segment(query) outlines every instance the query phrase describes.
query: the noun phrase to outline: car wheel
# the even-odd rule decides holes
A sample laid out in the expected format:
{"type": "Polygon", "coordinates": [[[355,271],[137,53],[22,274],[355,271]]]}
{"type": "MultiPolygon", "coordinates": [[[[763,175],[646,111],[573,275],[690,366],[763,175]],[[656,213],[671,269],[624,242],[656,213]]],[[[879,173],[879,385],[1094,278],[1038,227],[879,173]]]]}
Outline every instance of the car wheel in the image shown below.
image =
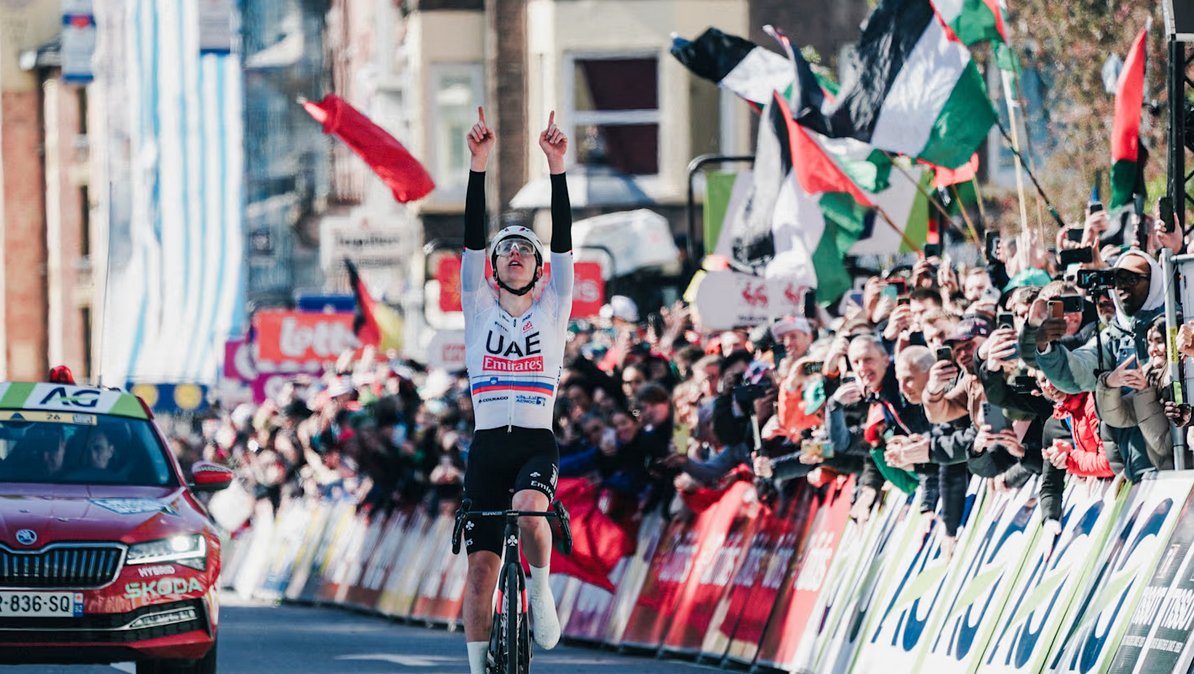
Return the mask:
{"type": "Polygon", "coordinates": [[[156,660],[142,661],[137,664],[137,674],[217,674],[217,648],[214,643],[208,653],[201,659],[192,661],[184,660],[156,660]]]}

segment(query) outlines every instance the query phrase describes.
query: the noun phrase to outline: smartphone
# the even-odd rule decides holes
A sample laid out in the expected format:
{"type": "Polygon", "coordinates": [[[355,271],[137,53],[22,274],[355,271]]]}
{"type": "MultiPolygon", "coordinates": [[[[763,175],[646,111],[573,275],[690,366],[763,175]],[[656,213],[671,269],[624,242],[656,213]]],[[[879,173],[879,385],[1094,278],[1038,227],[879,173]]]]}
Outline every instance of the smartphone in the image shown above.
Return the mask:
{"type": "Polygon", "coordinates": [[[805,290],[803,311],[805,318],[814,318],[818,316],[818,305],[816,299],[816,291],[811,289],[806,291],[805,290]]]}
{"type": "Polygon", "coordinates": [[[939,361],[944,361],[953,362],[953,353],[951,348],[947,347],[939,347],[936,351],[936,359],[939,361]]]}
{"type": "Polygon", "coordinates": [[[985,400],[981,405],[982,414],[984,423],[991,427],[991,432],[1000,432],[1009,428],[1011,424],[1004,414],[1002,408],[993,405],[985,400]]]}
{"type": "Polygon", "coordinates": [[[1052,318],[1063,318],[1065,311],[1064,303],[1061,300],[1056,299],[1048,301],[1048,306],[1049,316],[1052,318]]]}
{"type": "Polygon", "coordinates": [[[1064,313],[1082,313],[1084,309],[1084,305],[1083,298],[1078,295],[1065,295],[1058,298],[1062,303],[1064,313]]]}
{"type": "Polygon", "coordinates": [[[896,302],[897,306],[910,306],[910,298],[906,295],[902,295],[897,297],[896,302]]]}
{"type": "Polygon", "coordinates": [[[934,257],[941,257],[942,247],[940,243],[935,243],[931,244],[927,243],[923,245],[923,252],[926,259],[934,257]]]}
{"type": "Polygon", "coordinates": [[[1079,243],[1082,241],[1084,232],[1082,228],[1072,227],[1066,229],[1066,237],[1069,241],[1079,243]]]}
{"type": "Polygon", "coordinates": [[[906,293],[907,289],[907,283],[905,279],[898,277],[892,277],[894,278],[887,279],[884,287],[892,287],[896,289],[896,296],[906,293]]]}
{"type": "Polygon", "coordinates": [[[802,373],[806,376],[822,372],[824,364],[823,362],[807,362],[802,365],[802,373]]]}
{"type": "Polygon", "coordinates": [[[985,254],[988,261],[996,260],[996,255],[995,254],[998,247],[999,239],[999,233],[996,231],[987,231],[985,234],[985,254]]]}
{"type": "Polygon", "coordinates": [[[881,289],[881,297],[885,297],[897,302],[901,294],[899,288],[893,285],[888,284],[883,286],[881,289]]]}
{"type": "Polygon", "coordinates": [[[1176,222],[1172,198],[1168,196],[1163,196],[1158,199],[1158,209],[1163,231],[1167,233],[1172,233],[1176,227],[1176,222]]]}
{"type": "Polygon", "coordinates": [[[997,328],[1015,328],[1014,313],[1010,312],[999,312],[997,316],[997,328]]]}
{"type": "Polygon", "coordinates": [[[1088,263],[1093,261],[1093,252],[1092,248],[1086,247],[1074,249],[1067,249],[1059,251],[1058,255],[1060,262],[1063,267],[1078,263],[1088,263]]]}

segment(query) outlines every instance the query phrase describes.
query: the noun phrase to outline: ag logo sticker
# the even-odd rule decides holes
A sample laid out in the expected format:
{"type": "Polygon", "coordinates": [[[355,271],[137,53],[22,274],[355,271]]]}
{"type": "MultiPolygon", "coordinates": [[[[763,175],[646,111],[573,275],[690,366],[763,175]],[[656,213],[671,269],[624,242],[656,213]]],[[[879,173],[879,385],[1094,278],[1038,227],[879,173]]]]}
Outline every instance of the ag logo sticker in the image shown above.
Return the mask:
{"type": "Polygon", "coordinates": [[[92,409],[96,408],[102,391],[95,389],[78,389],[68,392],[66,386],[59,386],[54,388],[40,400],[37,404],[41,406],[50,406],[57,405],[66,407],[92,409]]]}

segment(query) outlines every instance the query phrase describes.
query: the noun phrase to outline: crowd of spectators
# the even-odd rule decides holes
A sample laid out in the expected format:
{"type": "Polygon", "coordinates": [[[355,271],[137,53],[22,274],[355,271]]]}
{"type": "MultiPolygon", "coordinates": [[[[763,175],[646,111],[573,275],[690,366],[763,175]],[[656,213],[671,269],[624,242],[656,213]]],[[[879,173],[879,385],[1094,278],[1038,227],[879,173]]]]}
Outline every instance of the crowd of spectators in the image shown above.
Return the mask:
{"type": "MultiPolygon", "coordinates": [[[[1164,289],[1156,254],[1164,247],[1182,253],[1186,242],[1146,217],[1143,226],[1150,232],[1145,250],[1124,243],[1104,211],[1057,234],[1056,249],[1046,249],[1035,232],[993,240],[978,264],[965,267],[937,255],[870,275],[837,304],[751,328],[709,332],[682,302],[645,317],[628,297],[614,296],[598,318],[572,322],[555,408],[562,477],[587,476],[601,484],[601,509],[615,517],[635,517],[654,508],[674,517],[701,508],[701,494],[715,494],[732,480],[754,480],[762,492],[783,496],[798,479],[818,484],[855,474],[852,517],[866,519],[885,488],[919,495],[920,508],[938,513],[949,537],[957,534],[971,476],[985,477],[992,490],[1019,488],[1035,477],[1045,525],[1057,528],[1066,475],[1109,479],[1120,473],[1131,482],[1174,463],[1170,421],[1189,426],[1190,408],[1172,403],[1163,316],[1164,289]],[[1090,250],[1089,261],[1060,267],[1058,250],[1090,250]]],[[[238,466],[256,498],[274,503],[291,496],[354,498],[362,510],[382,512],[398,507],[455,508],[474,426],[465,373],[428,370],[399,356],[365,348],[345,356],[321,378],[297,378],[275,400],[236,407],[209,428],[203,457],[238,466]]],[[[1179,347],[1194,353],[1194,331],[1183,331],[1179,347]]]]}

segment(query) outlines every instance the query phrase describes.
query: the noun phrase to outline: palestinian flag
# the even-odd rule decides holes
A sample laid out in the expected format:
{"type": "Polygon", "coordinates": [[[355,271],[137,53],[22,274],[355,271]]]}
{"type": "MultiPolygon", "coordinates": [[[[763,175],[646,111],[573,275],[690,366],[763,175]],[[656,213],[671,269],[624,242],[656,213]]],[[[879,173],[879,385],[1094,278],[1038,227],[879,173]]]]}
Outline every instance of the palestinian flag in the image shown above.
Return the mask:
{"type": "Polygon", "coordinates": [[[1140,142],[1141,109],[1143,104],[1147,34],[1146,28],[1137,37],[1130,50],[1117,84],[1112,138],[1111,199],[1109,206],[1111,210],[1132,204],[1136,194],[1144,194],[1143,167],[1143,149],[1140,142]]]}
{"type": "Polygon", "coordinates": [[[1000,5],[1000,0],[933,0],[933,4],[942,21],[959,41],[968,46],[983,41],[1007,43],[1006,27],[1000,5]]]}
{"type": "Polygon", "coordinates": [[[828,111],[824,129],[811,120],[801,120],[829,137],[851,137],[887,151],[911,156],[947,168],[956,168],[969,161],[997,119],[995,111],[988,97],[985,84],[966,47],[951,34],[937,17],[929,0],[882,0],[866,21],[862,36],[851,57],[850,77],[843,85],[833,109],[828,111]]]}
{"type": "Polygon", "coordinates": [[[827,95],[836,90],[836,85],[826,77],[815,72],[803,58],[794,71],[791,60],[744,38],[724,33],[718,29],[710,27],[693,42],[674,35],[671,53],[677,60],[694,74],[732,92],[752,104],[756,111],[766,106],[774,91],[779,91],[792,103],[790,107],[800,113],[811,112],[819,114],[827,95]]]}
{"type": "Polygon", "coordinates": [[[372,298],[356,267],[349,259],[345,258],[344,262],[347,268],[352,289],[357,301],[357,314],[354,324],[354,331],[362,344],[375,346],[383,352],[393,349],[401,349],[402,341],[403,321],[396,311],[383,303],[372,298]]]}
{"type": "MultiPolygon", "coordinates": [[[[715,253],[730,260],[734,267],[772,278],[783,278],[816,289],[819,302],[834,301],[850,287],[850,278],[843,265],[844,254],[859,240],[888,226],[874,221],[871,197],[842,170],[809,130],[795,123],[785,97],[776,91],[763,111],[758,138],[751,193],[739,211],[729,216],[715,253]]],[[[884,253],[891,253],[900,247],[899,242],[887,243],[884,253]]]]}

